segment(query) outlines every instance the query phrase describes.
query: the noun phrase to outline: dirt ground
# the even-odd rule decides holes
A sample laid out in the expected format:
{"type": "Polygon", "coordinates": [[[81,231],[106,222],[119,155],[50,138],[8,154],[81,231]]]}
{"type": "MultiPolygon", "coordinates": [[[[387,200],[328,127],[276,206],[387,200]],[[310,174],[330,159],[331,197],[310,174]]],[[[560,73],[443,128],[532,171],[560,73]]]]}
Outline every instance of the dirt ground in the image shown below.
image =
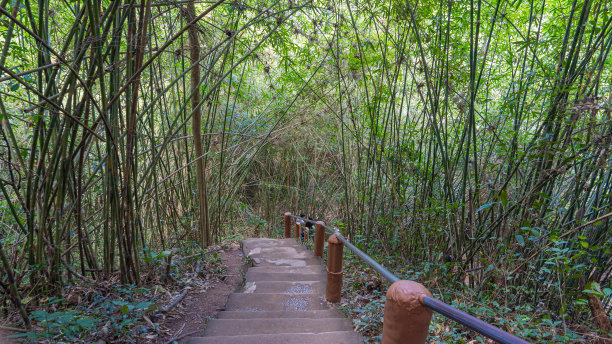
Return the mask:
{"type": "MultiPolygon", "coordinates": [[[[227,249],[217,251],[221,260],[221,267],[224,271],[219,279],[214,278],[212,283],[195,284],[203,287],[193,287],[184,299],[168,313],[166,319],[155,323],[159,326],[159,337],[149,340],[139,339],[138,344],[161,344],[172,343],[174,339],[180,344],[185,343],[188,338],[201,336],[208,320],[216,317],[217,313],[224,309],[228,296],[242,285],[244,275],[247,269],[243,262],[243,254],[238,243],[232,245],[227,249]]],[[[8,336],[19,333],[7,330],[13,327],[10,323],[0,322],[0,344],[16,344],[20,342],[8,336]]],[[[104,343],[102,340],[97,343],[104,343]]]]}
{"type": "Polygon", "coordinates": [[[229,294],[235,291],[243,282],[243,277],[246,272],[246,267],[243,263],[243,255],[241,249],[233,249],[219,252],[224,267],[226,272],[221,280],[215,283],[209,288],[205,290],[192,290],[178,306],[173,311],[173,316],[169,317],[162,326],[170,330],[168,335],[155,340],[154,344],[164,344],[170,342],[174,339],[180,338],[176,341],[180,344],[185,343],[188,338],[201,336],[206,326],[207,320],[215,317],[218,312],[224,310],[225,305],[229,294]]]}
{"type": "MultiPolygon", "coordinates": [[[[13,339],[9,338],[10,335],[13,335],[18,333],[19,332],[8,331],[4,329],[0,328],[0,344],[11,344],[18,343],[13,339]]],[[[0,326],[4,326],[1,322],[0,325],[0,326]]],[[[11,326],[9,325],[5,325],[9,327],[11,326]]]]}

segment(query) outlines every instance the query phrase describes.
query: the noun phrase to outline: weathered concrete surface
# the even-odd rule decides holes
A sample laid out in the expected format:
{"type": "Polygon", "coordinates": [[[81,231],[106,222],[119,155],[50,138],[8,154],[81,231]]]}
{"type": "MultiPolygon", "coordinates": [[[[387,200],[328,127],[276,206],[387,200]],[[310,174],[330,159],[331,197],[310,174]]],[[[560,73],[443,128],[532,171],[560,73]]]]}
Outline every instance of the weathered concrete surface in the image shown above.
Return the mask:
{"type": "Polygon", "coordinates": [[[324,300],[326,277],[326,272],[321,259],[316,257],[294,239],[267,239],[247,239],[242,242],[244,254],[251,258],[254,265],[247,273],[245,285],[240,292],[230,294],[225,310],[219,313],[219,317],[208,324],[204,337],[189,339],[188,344],[206,344],[210,343],[225,344],[299,344],[310,343],[333,344],[356,344],[362,342],[360,335],[352,330],[352,324],[344,315],[324,300]]]}
{"type": "Polygon", "coordinates": [[[275,282],[267,281],[247,282],[244,287],[242,292],[245,293],[257,294],[261,293],[272,294],[313,294],[324,295],[326,286],[325,279],[321,281],[273,281],[275,282]]]}
{"type": "Polygon", "coordinates": [[[247,281],[255,281],[253,282],[262,281],[320,281],[325,280],[326,276],[323,272],[315,273],[308,273],[306,272],[302,274],[296,273],[286,273],[264,272],[251,271],[249,270],[246,275],[247,281]]]}
{"type": "Polygon", "coordinates": [[[315,256],[311,253],[301,248],[293,246],[281,246],[279,247],[256,247],[246,253],[248,257],[255,258],[271,258],[294,259],[312,258],[315,256]]]}
{"type": "Polygon", "coordinates": [[[263,266],[296,267],[302,267],[311,265],[315,265],[320,266],[322,262],[320,258],[313,257],[307,258],[266,258],[254,257],[253,260],[255,266],[263,266]]]}
{"type": "Polygon", "coordinates": [[[242,241],[243,252],[247,255],[255,248],[274,247],[282,246],[287,247],[292,247],[304,250],[307,250],[304,246],[298,243],[295,239],[291,238],[292,239],[246,239],[242,241]]]}
{"type": "Polygon", "coordinates": [[[216,319],[209,322],[205,331],[206,336],[242,335],[255,334],[299,333],[310,333],[340,331],[348,331],[352,330],[352,323],[348,319],[342,318],[312,319],[301,319],[298,321],[288,318],[276,318],[274,319],[216,319]]]}
{"type": "Polygon", "coordinates": [[[309,265],[307,266],[298,267],[284,266],[255,266],[248,269],[248,272],[253,273],[276,273],[299,274],[303,274],[322,273],[327,271],[323,266],[319,265],[309,265]]]}
{"type": "Polygon", "coordinates": [[[353,344],[362,343],[361,337],[358,332],[350,331],[336,331],[324,333],[307,333],[297,334],[293,333],[269,334],[252,335],[230,336],[218,336],[193,338],[186,343],[191,344],[278,344],[353,344]]]}
{"type": "Polygon", "coordinates": [[[320,310],[329,308],[327,304],[319,295],[313,294],[268,294],[234,293],[229,296],[226,306],[226,310],[255,311],[297,311],[320,310]]]}
{"type": "Polygon", "coordinates": [[[217,317],[219,319],[247,319],[264,318],[268,319],[279,318],[289,318],[294,319],[311,318],[315,319],[336,318],[340,318],[345,316],[341,312],[335,309],[328,309],[326,310],[300,311],[278,311],[258,312],[226,311],[220,312],[217,317]]]}

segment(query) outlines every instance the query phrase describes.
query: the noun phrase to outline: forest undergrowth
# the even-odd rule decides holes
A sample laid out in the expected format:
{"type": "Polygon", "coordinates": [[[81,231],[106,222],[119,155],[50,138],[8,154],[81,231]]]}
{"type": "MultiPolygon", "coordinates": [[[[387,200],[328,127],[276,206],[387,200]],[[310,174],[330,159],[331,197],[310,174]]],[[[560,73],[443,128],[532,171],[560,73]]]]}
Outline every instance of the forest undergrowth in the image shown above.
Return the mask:
{"type": "MultiPolygon", "coordinates": [[[[278,236],[279,214],[298,211],[331,224],[403,278],[418,279],[444,300],[535,342],[585,342],[610,339],[612,303],[612,2],[604,0],[438,0],[398,1],[266,0],[172,1],[134,0],[69,1],[57,0],[0,0],[0,314],[28,336],[54,332],[69,319],[82,319],[69,331],[76,340],[86,340],[101,314],[106,314],[133,339],[138,325],[123,323],[126,313],[143,320],[149,306],[140,303],[168,301],[154,286],[176,293],[174,283],[194,274],[192,262],[201,261],[201,269],[216,269],[206,252],[213,246],[249,235],[278,236]],[[98,303],[92,308],[70,306],[71,296],[98,303]],[[91,298],[96,294],[114,296],[108,302],[91,298]],[[176,271],[178,280],[167,282],[176,271]]],[[[363,333],[377,337],[380,325],[376,310],[382,302],[375,276],[347,275],[347,312],[360,319],[356,324],[363,333]]],[[[431,333],[436,340],[462,343],[485,340],[437,318],[431,333]]]]}
{"type": "MultiPolygon", "coordinates": [[[[9,340],[42,343],[158,343],[160,338],[175,338],[175,334],[164,324],[170,319],[184,316],[176,310],[188,294],[206,292],[218,282],[226,278],[226,271],[219,255],[224,250],[238,249],[240,245],[236,242],[229,241],[219,246],[211,246],[205,253],[195,245],[184,247],[180,250],[156,252],[147,251],[143,260],[147,263],[142,275],[143,279],[140,285],[122,284],[118,274],[114,274],[104,281],[87,280],[74,282],[64,287],[60,296],[37,300],[32,297],[24,298],[23,302],[30,310],[31,319],[34,325],[29,331],[7,327],[10,332],[9,340]]],[[[14,313],[4,319],[9,322],[18,322],[18,314],[14,313]]],[[[202,308],[201,312],[208,312],[202,308]]]]}
{"type": "MultiPolygon", "coordinates": [[[[473,315],[488,323],[531,342],[538,343],[605,343],[609,342],[605,334],[598,331],[597,327],[587,326],[580,321],[564,321],[562,317],[545,308],[543,304],[516,304],[514,298],[506,296],[529,291],[512,288],[500,288],[494,292],[484,293],[474,289],[461,281],[454,281],[444,278],[424,279],[425,272],[432,269],[441,276],[451,276],[453,265],[440,261],[410,267],[396,267],[395,273],[399,278],[415,280],[425,285],[435,297],[456,308],[473,315]]],[[[382,324],[386,290],[389,285],[382,277],[362,263],[358,257],[348,254],[344,272],[343,298],[339,306],[353,322],[356,331],[361,332],[368,343],[380,343],[382,336],[382,324]]],[[[430,327],[428,343],[494,343],[495,342],[443,316],[434,313],[430,327]]]]}

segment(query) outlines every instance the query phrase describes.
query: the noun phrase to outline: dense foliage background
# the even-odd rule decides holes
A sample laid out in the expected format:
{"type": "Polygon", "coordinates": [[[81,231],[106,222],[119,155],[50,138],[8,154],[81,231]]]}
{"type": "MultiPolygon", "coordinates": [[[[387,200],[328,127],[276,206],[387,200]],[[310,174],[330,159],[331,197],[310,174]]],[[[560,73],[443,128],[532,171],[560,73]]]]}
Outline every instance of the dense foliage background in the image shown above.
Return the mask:
{"type": "Polygon", "coordinates": [[[335,224],[361,246],[405,278],[417,278],[448,301],[468,307],[535,341],[570,341],[595,332],[586,296],[594,295],[610,314],[612,255],[610,223],[612,194],[612,57],[612,3],[604,0],[310,1],[115,1],[4,0],[0,1],[0,115],[2,119],[0,222],[0,308],[7,315],[17,310],[27,324],[32,310],[62,294],[65,285],[102,281],[118,274],[124,284],[144,284],[152,256],[196,243],[204,246],[232,237],[279,234],[280,213],[302,211],[335,224]]]}

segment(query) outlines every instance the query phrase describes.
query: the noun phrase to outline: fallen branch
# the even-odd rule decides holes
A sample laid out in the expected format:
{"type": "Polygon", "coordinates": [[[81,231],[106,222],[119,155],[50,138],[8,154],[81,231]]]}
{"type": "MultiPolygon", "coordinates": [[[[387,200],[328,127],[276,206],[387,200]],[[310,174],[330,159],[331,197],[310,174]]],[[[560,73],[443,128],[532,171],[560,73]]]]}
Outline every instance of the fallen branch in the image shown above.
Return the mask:
{"type": "Polygon", "coordinates": [[[0,324],[0,329],[2,330],[16,332],[25,333],[28,331],[25,329],[15,328],[11,327],[1,326],[0,324]]]}
{"type": "Polygon", "coordinates": [[[197,330],[185,333],[178,337],[174,338],[170,340],[163,344],[171,344],[176,341],[178,341],[190,335],[205,331],[202,329],[198,329],[200,330],[197,330]]]}
{"type": "Polygon", "coordinates": [[[75,271],[66,261],[65,259],[62,259],[62,263],[63,262],[65,267],[68,271],[70,273],[74,276],[88,283],[95,283],[95,281],[86,276],[84,276],[75,271]]]}
{"type": "Polygon", "coordinates": [[[177,305],[183,299],[184,299],[188,292],[189,292],[190,288],[185,288],[185,290],[169,304],[163,307],[162,307],[161,311],[165,313],[169,312],[169,311],[177,305]]]}
{"type": "MultiPolygon", "coordinates": [[[[559,239],[561,239],[573,233],[574,233],[583,228],[598,222],[612,216],[612,211],[611,213],[606,214],[572,229],[559,236],[559,239]]],[[[534,258],[544,250],[553,244],[555,242],[550,242],[544,246],[538,251],[529,257],[524,261],[509,274],[511,276],[518,272],[526,263],[530,261],[534,258]]]]}
{"type": "Polygon", "coordinates": [[[202,256],[219,251],[222,249],[218,247],[205,252],[203,252],[188,256],[180,257],[181,260],[185,260],[193,258],[200,256],[202,256]]]}
{"type": "Polygon", "coordinates": [[[465,269],[465,273],[468,273],[483,269],[484,268],[486,267],[484,266],[480,266],[478,267],[466,270],[465,269]]]}

